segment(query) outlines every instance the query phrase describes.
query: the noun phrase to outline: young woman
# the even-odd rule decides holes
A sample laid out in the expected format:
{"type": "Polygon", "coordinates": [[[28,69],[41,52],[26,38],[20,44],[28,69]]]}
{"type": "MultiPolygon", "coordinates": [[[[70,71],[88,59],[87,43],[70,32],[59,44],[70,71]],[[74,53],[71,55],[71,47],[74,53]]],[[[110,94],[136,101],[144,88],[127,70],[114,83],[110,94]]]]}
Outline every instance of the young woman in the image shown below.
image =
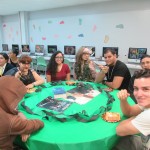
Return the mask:
{"type": "Polygon", "coordinates": [[[74,78],[75,80],[88,81],[86,82],[91,81],[95,81],[96,75],[96,71],[94,62],[90,60],[90,54],[93,52],[87,48],[83,47],[81,47],[78,51],[76,55],[76,61],[74,65],[74,78]]]}
{"type": "Polygon", "coordinates": [[[27,86],[25,87],[29,89],[35,87],[33,86],[37,86],[40,85],[44,83],[44,79],[41,79],[43,78],[39,76],[34,70],[30,70],[30,63],[32,62],[32,58],[27,55],[22,55],[19,59],[19,66],[18,70],[15,74],[15,77],[19,78],[19,79],[27,86]]]}
{"type": "Polygon", "coordinates": [[[47,81],[48,82],[55,81],[66,80],[70,80],[70,70],[68,65],[66,64],[64,64],[64,57],[62,52],[60,51],[55,52],[53,55],[52,55],[47,67],[46,77],[47,81]]]}
{"type": "Polygon", "coordinates": [[[9,58],[7,54],[5,53],[0,53],[0,76],[4,76],[7,71],[13,68],[13,66],[12,65],[8,63],[9,58]]]}
{"type": "Polygon", "coordinates": [[[9,53],[9,63],[13,65],[14,67],[18,67],[18,60],[17,55],[18,57],[19,51],[15,49],[13,51],[12,49],[9,53]]]}

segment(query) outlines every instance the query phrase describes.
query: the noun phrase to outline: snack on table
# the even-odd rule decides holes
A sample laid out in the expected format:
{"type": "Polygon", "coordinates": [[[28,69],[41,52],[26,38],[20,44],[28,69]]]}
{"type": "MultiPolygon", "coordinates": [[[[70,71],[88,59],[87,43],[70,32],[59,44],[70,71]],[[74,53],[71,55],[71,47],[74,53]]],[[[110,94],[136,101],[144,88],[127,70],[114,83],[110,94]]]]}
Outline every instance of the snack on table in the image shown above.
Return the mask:
{"type": "Polygon", "coordinates": [[[103,114],[102,117],[105,121],[110,122],[116,122],[120,121],[121,117],[120,119],[120,114],[119,113],[111,112],[107,112],[103,114]]]}
{"type": "Polygon", "coordinates": [[[66,81],[66,84],[69,85],[74,85],[76,83],[73,81],[66,81]]]}
{"type": "Polygon", "coordinates": [[[35,92],[35,88],[30,88],[32,89],[28,89],[27,92],[27,93],[31,93],[35,92]]]}

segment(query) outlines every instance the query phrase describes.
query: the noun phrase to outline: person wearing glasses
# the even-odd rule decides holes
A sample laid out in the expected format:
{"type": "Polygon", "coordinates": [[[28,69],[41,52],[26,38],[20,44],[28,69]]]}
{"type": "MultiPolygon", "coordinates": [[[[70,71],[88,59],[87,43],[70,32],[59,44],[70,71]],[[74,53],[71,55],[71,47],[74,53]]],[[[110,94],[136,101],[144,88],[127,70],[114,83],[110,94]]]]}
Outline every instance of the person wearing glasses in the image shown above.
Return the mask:
{"type": "MultiPolygon", "coordinates": [[[[150,55],[143,55],[141,59],[140,64],[143,70],[150,70],[150,55]]],[[[133,75],[130,80],[129,86],[128,87],[128,91],[130,95],[130,96],[134,101],[136,103],[138,102],[136,100],[133,93],[134,89],[133,86],[135,78],[135,75],[133,75]]]]}
{"type": "Polygon", "coordinates": [[[9,63],[8,62],[9,58],[7,54],[5,53],[0,53],[0,77],[5,75],[5,73],[9,70],[13,68],[13,67],[14,66],[9,63]]]}
{"type": "Polygon", "coordinates": [[[92,53],[93,52],[89,49],[85,47],[81,47],[78,51],[76,55],[76,61],[74,65],[74,79],[77,80],[90,82],[95,81],[96,75],[96,70],[95,66],[96,67],[94,62],[90,60],[90,56],[92,53]]]}
{"type": "Polygon", "coordinates": [[[7,71],[5,75],[13,75],[17,78],[18,78],[25,84],[27,89],[30,89],[34,87],[35,86],[36,86],[40,85],[44,83],[44,79],[37,74],[36,71],[30,69],[30,63],[32,62],[32,58],[30,56],[26,55],[22,55],[19,59],[18,63],[19,65],[19,67],[14,68],[8,71],[8,73],[7,71]]]}
{"type": "Polygon", "coordinates": [[[134,95],[138,103],[131,106],[128,102],[128,98],[130,94],[126,90],[122,90],[118,92],[118,98],[120,101],[120,106],[122,111],[125,116],[130,118],[123,121],[117,126],[116,131],[117,135],[121,136],[122,137],[119,142],[115,147],[113,150],[149,150],[150,148],[150,100],[150,70],[140,70],[135,73],[135,78],[133,88],[134,86],[134,95]],[[139,134],[140,136],[136,135],[139,134]]]}
{"type": "Polygon", "coordinates": [[[56,51],[51,57],[47,66],[46,77],[47,82],[57,81],[70,80],[70,70],[68,65],[66,64],[64,64],[64,56],[62,52],[60,51],[56,51]]]}

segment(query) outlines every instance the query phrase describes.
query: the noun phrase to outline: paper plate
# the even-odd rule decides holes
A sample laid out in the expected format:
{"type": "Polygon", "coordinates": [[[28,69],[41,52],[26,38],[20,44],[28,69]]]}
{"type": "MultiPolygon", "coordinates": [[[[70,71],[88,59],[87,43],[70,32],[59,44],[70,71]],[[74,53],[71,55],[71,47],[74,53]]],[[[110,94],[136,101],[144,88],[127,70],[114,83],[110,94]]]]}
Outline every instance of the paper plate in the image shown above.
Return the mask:
{"type": "Polygon", "coordinates": [[[107,112],[103,114],[101,115],[103,116],[101,116],[103,120],[106,120],[104,121],[112,123],[119,122],[121,120],[120,115],[119,113],[113,112],[107,112]]]}

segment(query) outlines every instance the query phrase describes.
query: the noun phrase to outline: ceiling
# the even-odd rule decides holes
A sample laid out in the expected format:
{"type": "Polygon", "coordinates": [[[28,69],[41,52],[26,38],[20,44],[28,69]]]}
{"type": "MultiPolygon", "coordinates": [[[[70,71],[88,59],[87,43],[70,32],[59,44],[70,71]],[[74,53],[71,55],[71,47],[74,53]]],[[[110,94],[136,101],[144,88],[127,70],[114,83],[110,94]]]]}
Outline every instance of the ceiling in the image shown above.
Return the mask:
{"type": "Polygon", "coordinates": [[[116,1],[114,0],[0,0],[0,15],[9,15],[16,14],[20,11],[35,11],[47,9],[50,9],[62,7],[74,6],[93,3],[101,2],[116,1]]]}
{"type": "Polygon", "coordinates": [[[67,7],[71,9],[72,11],[74,10],[77,14],[77,8],[81,10],[85,10],[91,13],[93,11],[103,12],[110,12],[110,13],[115,11],[140,10],[150,10],[150,0],[0,0],[0,16],[11,15],[16,14],[21,11],[26,11],[30,12],[33,11],[48,10],[56,8],[56,9],[61,8],[67,7]]]}

